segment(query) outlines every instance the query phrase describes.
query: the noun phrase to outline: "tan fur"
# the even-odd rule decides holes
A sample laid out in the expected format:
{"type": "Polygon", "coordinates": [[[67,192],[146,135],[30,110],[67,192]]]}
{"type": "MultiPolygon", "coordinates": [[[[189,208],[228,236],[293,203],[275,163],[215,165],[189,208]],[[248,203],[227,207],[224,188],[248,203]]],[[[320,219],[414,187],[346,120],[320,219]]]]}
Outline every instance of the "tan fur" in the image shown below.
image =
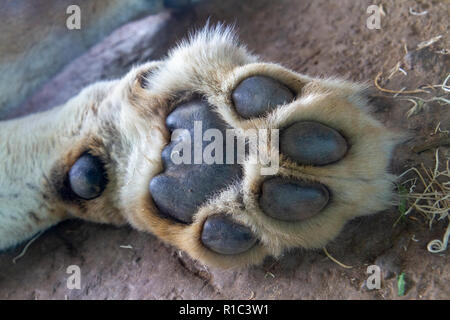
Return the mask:
{"type": "Polygon", "coordinates": [[[9,196],[7,203],[0,203],[0,249],[16,243],[65,218],[74,216],[93,221],[120,224],[126,221],[139,230],[149,231],[204,263],[225,267],[258,263],[268,254],[277,256],[290,247],[319,248],[335,237],[349,219],[385,209],[391,204],[393,176],[386,172],[392,149],[401,136],[388,130],[369,115],[363,93],[366,87],[336,79],[316,79],[290,71],[276,64],[262,63],[239,45],[229,28],[204,29],[189,41],[182,43],[163,60],[146,64],[133,69],[121,80],[93,85],[59,109],[18,120],[4,122],[0,127],[0,156],[7,159],[6,170],[0,169],[0,195],[25,189],[24,184],[33,183],[37,188],[35,193],[20,194],[17,202],[9,196]],[[351,147],[342,161],[322,167],[301,166],[281,157],[279,175],[323,183],[332,192],[332,201],[321,213],[307,220],[295,223],[279,221],[264,214],[257,204],[261,183],[270,176],[260,176],[260,166],[245,162],[243,179],[213,197],[198,210],[191,225],[183,225],[161,217],[157,212],[148,189],[149,180],[162,170],[161,150],[171,140],[165,125],[165,118],[176,104],[192,94],[203,95],[227,123],[236,128],[282,128],[297,121],[312,120],[336,128],[347,140],[351,147]],[[231,91],[244,79],[252,75],[267,75],[284,83],[297,93],[297,98],[291,103],[280,107],[266,117],[244,120],[236,112],[231,101],[231,91]],[[203,223],[207,217],[218,212],[226,212],[232,219],[250,227],[259,239],[258,244],[247,252],[231,256],[217,254],[203,246],[200,240],[203,223]],[[109,182],[101,197],[89,201],[64,198],[61,189],[68,170],[80,154],[88,150],[106,162],[109,182]],[[31,210],[40,214],[41,223],[36,223],[32,215],[26,214],[31,210]],[[13,217],[20,219],[23,225],[12,223],[13,217]],[[46,199],[38,195],[44,190],[48,195],[46,199]]]}

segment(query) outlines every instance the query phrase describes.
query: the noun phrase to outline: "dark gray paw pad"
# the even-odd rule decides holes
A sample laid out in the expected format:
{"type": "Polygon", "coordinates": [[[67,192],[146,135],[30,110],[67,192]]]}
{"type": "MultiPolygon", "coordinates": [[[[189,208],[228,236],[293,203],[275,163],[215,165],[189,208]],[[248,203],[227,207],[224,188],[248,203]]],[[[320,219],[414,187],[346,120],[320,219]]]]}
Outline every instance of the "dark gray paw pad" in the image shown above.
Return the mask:
{"type": "MultiPolygon", "coordinates": [[[[181,222],[191,223],[193,215],[198,209],[210,196],[229,185],[231,181],[238,178],[241,172],[241,167],[237,164],[226,164],[225,139],[223,139],[223,157],[220,163],[207,164],[200,153],[200,164],[195,164],[194,146],[195,142],[194,127],[196,122],[201,120],[200,139],[207,129],[219,129],[225,138],[225,131],[228,127],[224,121],[213,111],[213,107],[203,100],[197,99],[179,105],[166,119],[166,123],[169,130],[184,129],[188,130],[190,134],[181,134],[175,141],[171,141],[164,149],[162,153],[162,160],[164,167],[164,171],[150,181],[149,189],[155,204],[161,213],[181,222]],[[187,139],[192,140],[186,153],[180,152],[171,153],[180,143],[187,142],[187,139]],[[181,163],[174,163],[172,158],[175,154],[184,159],[181,163]]],[[[200,142],[201,154],[211,142],[200,142]]],[[[200,124],[197,122],[197,129],[200,124]]]]}
{"type": "Polygon", "coordinates": [[[253,76],[244,80],[237,86],[232,94],[232,100],[237,111],[242,117],[247,119],[260,116],[274,109],[278,106],[290,102],[294,99],[294,95],[290,89],[281,83],[271,78],[264,76],[253,76]]]}
{"type": "Polygon", "coordinates": [[[216,215],[208,217],[204,224],[201,239],[202,243],[208,248],[215,252],[222,254],[229,255],[242,253],[253,247],[257,240],[249,228],[235,222],[223,215],[216,215]]]}
{"type": "Polygon", "coordinates": [[[262,193],[259,201],[261,209],[269,216],[279,220],[292,221],[304,220],[313,216],[320,212],[327,204],[329,200],[329,192],[323,185],[316,183],[303,182],[301,181],[277,177],[265,181],[262,186],[262,193]]]}
{"type": "Polygon", "coordinates": [[[337,161],[344,157],[348,148],[346,140],[334,129],[319,123],[310,121],[298,122],[282,130],[280,136],[280,152],[296,162],[306,165],[326,165],[337,161]]]}
{"type": "Polygon", "coordinates": [[[95,198],[101,195],[106,186],[107,182],[106,174],[103,163],[98,158],[86,153],[79,158],[73,165],[69,171],[68,176],[71,190],[79,197],[83,199],[88,200],[95,198]]]}

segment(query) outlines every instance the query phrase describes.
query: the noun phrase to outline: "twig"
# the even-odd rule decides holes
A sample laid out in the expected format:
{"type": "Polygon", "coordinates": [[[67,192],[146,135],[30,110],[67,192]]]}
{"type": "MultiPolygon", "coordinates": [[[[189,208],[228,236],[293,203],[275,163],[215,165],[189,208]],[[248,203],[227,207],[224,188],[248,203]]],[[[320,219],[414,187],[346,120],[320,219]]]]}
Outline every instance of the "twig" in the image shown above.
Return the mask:
{"type": "Polygon", "coordinates": [[[428,11],[419,12],[415,12],[410,6],[409,11],[409,12],[411,15],[420,16],[428,14],[428,11]]]}
{"type": "Polygon", "coordinates": [[[134,248],[130,245],[120,245],[120,248],[128,249],[132,249],[134,248]]]}
{"type": "Polygon", "coordinates": [[[430,241],[427,246],[427,250],[432,253],[438,253],[442,252],[446,250],[448,245],[448,241],[450,236],[450,222],[448,225],[442,241],[437,239],[430,241]]]}
{"type": "Polygon", "coordinates": [[[428,93],[430,92],[421,89],[411,90],[400,91],[387,89],[383,88],[379,85],[379,80],[382,74],[382,72],[379,72],[376,76],[374,80],[374,84],[377,88],[379,90],[383,92],[397,94],[404,94],[423,93],[428,93]]]}
{"type": "Polygon", "coordinates": [[[44,231],[41,231],[37,234],[31,239],[29,241],[25,246],[19,255],[14,258],[13,258],[12,262],[15,264],[17,260],[24,256],[27,251],[27,250],[32,243],[43,234],[44,231]]]}
{"type": "Polygon", "coordinates": [[[440,133],[450,134],[450,131],[446,130],[442,130],[440,127],[441,122],[439,122],[435,129],[434,134],[437,134],[439,130],[440,133]]]}
{"type": "Polygon", "coordinates": [[[429,46],[430,46],[441,39],[442,37],[442,35],[438,35],[438,36],[432,38],[426,41],[424,41],[418,44],[417,46],[417,50],[420,50],[429,46]]]}
{"type": "Polygon", "coordinates": [[[324,251],[328,258],[340,266],[344,268],[349,269],[353,268],[353,266],[349,266],[342,263],[330,255],[327,250],[326,247],[323,247],[323,251],[324,251]]]}
{"type": "Polygon", "coordinates": [[[414,114],[415,114],[422,110],[427,103],[435,101],[437,102],[441,102],[445,104],[450,104],[450,100],[447,99],[443,97],[434,97],[430,99],[424,99],[419,97],[411,96],[406,96],[399,99],[400,100],[404,100],[413,103],[413,105],[409,111],[407,112],[407,116],[408,118],[414,114]],[[417,99],[420,103],[416,102],[417,99]]]}
{"type": "Polygon", "coordinates": [[[448,81],[450,77],[450,73],[446,78],[442,84],[441,86],[440,84],[441,89],[447,92],[450,92],[450,86],[447,86],[447,81],[448,81]]]}

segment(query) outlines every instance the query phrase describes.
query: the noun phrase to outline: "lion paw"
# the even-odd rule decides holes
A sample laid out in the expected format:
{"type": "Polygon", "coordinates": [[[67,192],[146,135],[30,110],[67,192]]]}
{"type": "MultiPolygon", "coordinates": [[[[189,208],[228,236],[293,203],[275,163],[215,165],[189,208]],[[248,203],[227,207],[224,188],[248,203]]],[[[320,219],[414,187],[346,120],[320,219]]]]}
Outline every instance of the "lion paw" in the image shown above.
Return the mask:
{"type": "Polygon", "coordinates": [[[121,210],[129,222],[139,229],[153,232],[161,239],[178,247],[205,263],[226,266],[259,263],[267,255],[277,256],[290,247],[320,248],[336,236],[349,219],[385,209],[391,202],[393,177],[387,171],[391,152],[398,137],[369,115],[363,86],[343,81],[310,78],[274,64],[260,62],[239,45],[228,30],[217,29],[203,31],[176,49],[164,60],[132,71],[139,81],[131,82],[127,107],[122,110],[121,137],[127,140],[118,161],[123,182],[117,192],[121,210]]]}

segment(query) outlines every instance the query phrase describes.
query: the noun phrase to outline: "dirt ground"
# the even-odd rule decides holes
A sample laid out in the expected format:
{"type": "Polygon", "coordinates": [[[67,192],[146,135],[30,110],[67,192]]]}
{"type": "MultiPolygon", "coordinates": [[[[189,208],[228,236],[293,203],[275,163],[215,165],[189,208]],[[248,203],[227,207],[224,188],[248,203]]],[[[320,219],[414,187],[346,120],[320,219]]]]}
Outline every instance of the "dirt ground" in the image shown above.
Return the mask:
{"type": "MultiPolygon", "coordinates": [[[[430,231],[426,218],[414,211],[394,226],[401,213],[396,206],[387,211],[350,221],[338,238],[327,246],[328,253],[351,268],[344,268],[329,259],[323,251],[292,250],[278,260],[269,257],[260,267],[226,270],[204,267],[150,235],[132,230],[70,220],[52,228],[30,245],[25,255],[13,263],[13,259],[22,251],[23,245],[0,255],[0,299],[450,299],[450,279],[449,250],[440,254],[431,254],[426,248],[429,241],[442,238],[449,219],[434,223],[430,231]],[[378,264],[384,272],[381,289],[369,290],[365,284],[367,265],[378,264]],[[81,290],[66,288],[67,276],[66,269],[70,264],[81,267],[81,290]],[[404,297],[398,294],[397,275],[405,274],[406,290],[404,297]]],[[[83,86],[96,80],[120,76],[134,63],[157,58],[193,27],[204,25],[207,19],[235,24],[242,41],[265,60],[278,62],[296,71],[312,75],[343,76],[351,80],[372,82],[381,71],[380,86],[394,90],[415,89],[423,85],[442,83],[450,71],[449,1],[402,1],[394,0],[376,1],[382,4],[381,29],[372,31],[366,27],[367,7],[373,2],[346,0],[335,1],[267,0],[241,1],[230,0],[201,3],[189,11],[164,13],[129,24],[77,59],[19,108],[15,113],[51,107],[73,95],[83,86]],[[432,45],[416,51],[418,44],[439,35],[443,36],[432,45]],[[147,27],[150,32],[132,37],[128,31],[147,27]],[[389,79],[390,71],[399,62],[405,73],[398,71],[389,79]],[[427,12],[421,15],[411,14],[410,7],[415,12],[427,12]]],[[[435,148],[427,148],[418,154],[418,148],[438,140],[441,163],[449,158],[448,138],[441,139],[446,133],[434,134],[437,124],[443,130],[450,130],[450,106],[430,101],[425,109],[408,118],[406,114],[413,103],[373,89],[374,115],[389,127],[409,132],[410,139],[396,149],[390,170],[397,174],[422,163],[433,168],[435,148]]],[[[425,99],[445,93],[440,88],[433,88],[431,94],[415,94],[425,99]]]]}

